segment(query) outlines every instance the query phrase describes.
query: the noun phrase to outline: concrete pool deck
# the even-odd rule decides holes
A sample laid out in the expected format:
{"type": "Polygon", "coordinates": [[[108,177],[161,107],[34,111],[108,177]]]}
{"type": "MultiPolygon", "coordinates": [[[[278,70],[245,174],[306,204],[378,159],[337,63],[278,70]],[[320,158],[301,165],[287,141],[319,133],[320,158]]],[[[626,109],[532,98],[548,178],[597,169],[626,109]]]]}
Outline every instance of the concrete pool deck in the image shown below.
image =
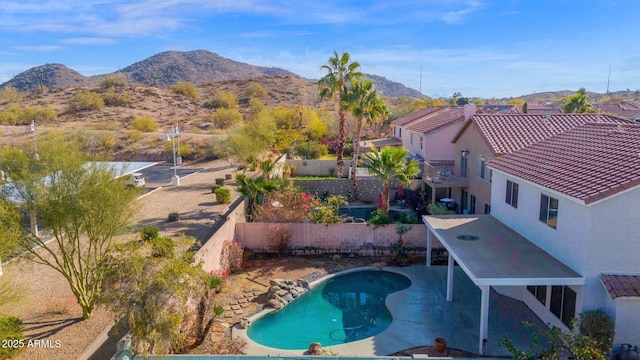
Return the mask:
{"type": "MultiPolygon", "coordinates": [[[[446,266],[413,266],[409,267],[385,267],[384,270],[401,274],[409,278],[413,284],[408,288],[391,294],[387,297],[386,304],[393,317],[393,322],[386,330],[375,336],[346,344],[332,345],[325,348],[343,357],[360,357],[383,356],[414,347],[433,345],[436,337],[446,338],[450,347],[477,353],[480,321],[480,291],[460,268],[456,267],[454,273],[453,301],[446,302],[446,266]]],[[[528,349],[532,331],[521,324],[525,321],[544,327],[543,323],[523,303],[498,294],[492,290],[490,297],[489,333],[487,345],[487,355],[508,355],[507,349],[500,345],[504,335],[509,337],[517,348],[528,349]]],[[[256,343],[247,337],[246,330],[233,327],[232,336],[247,340],[246,355],[296,356],[303,355],[306,350],[285,350],[267,347],[256,343]]],[[[250,317],[250,321],[254,322],[260,317],[273,310],[267,310],[250,317]]],[[[330,277],[325,277],[312,283],[313,287],[330,277]]],[[[372,268],[360,268],[346,271],[349,272],[372,268]]],[[[292,331],[304,331],[304,329],[292,329],[292,331]]],[[[343,272],[332,276],[347,273],[343,272]]]]}

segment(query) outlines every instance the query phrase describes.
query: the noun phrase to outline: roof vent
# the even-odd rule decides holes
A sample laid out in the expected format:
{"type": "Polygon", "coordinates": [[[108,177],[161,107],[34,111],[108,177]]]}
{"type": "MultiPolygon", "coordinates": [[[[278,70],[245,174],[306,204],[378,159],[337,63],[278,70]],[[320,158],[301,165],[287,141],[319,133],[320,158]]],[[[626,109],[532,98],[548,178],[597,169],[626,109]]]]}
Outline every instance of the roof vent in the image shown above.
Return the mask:
{"type": "Polygon", "coordinates": [[[550,114],[545,114],[544,116],[545,120],[550,120],[551,116],[550,114]]]}

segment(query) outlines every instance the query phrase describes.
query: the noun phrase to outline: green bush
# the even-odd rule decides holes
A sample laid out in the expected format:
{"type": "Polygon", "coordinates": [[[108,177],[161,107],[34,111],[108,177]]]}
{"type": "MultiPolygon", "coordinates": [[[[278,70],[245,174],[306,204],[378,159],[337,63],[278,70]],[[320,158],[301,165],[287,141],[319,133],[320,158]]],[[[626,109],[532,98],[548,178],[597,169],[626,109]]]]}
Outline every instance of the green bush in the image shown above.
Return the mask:
{"type": "Polygon", "coordinates": [[[175,222],[179,221],[180,218],[179,213],[175,212],[173,212],[168,215],[168,222],[175,222]]]}
{"type": "Polygon", "coordinates": [[[0,113],[0,124],[9,125],[25,125],[30,124],[32,120],[36,119],[36,126],[41,123],[57,119],[57,113],[49,106],[44,107],[40,106],[30,107],[25,107],[17,104],[13,104],[0,113]]]}
{"type": "Polygon", "coordinates": [[[140,116],[136,118],[131,122],[131,126],[136,130],[143,132],[154,132],[158,130],[158,125],[155,120],[149,117],[145,116],[140,116]]]}
{"type": "Polygon", "coordinates": [[[217,189],[221,188],[221,185],[215,184],[216,185],[212,185],[211,188],[212,193],[215,193],[217,189]]]}
{"type": "Polygon", "coordinates": [[[393,223],[394,221],[392,217],[388,214],[383,214],[382,210],[381,209],[377,209],[373,211],[372,216],[367,222],[369,224],[373,225],[374,227],[375,228],[393,223]]]}
{"type": "Polygon", "coordinates": [[[71,101],[69,107],[71,111],[93,110],[97,110],[101,108],[105,105],[103,98],[98,94],[94,92],[90,91],[83,91],[75,96],[71,101]]]}
{"type": "Polygon", "coordinates": [[[225,179],[223,178],[216,178],[215,180],[215,184],[221,186],[223,186],[225,183],[225,179]]]}
{"type": "MultiPolygon", "coordinates": [[[[0,316],[0,340],[5,341],[13,341],[18,342],[23,341],[22,322],[19,317],[12,316],[6,317],[4,316],[0,316]]],[[[0,359],[7,359],[12,357],[16,353],[20,350],[21,346],[0,346],[0,359]]]]}
{"type": "Polygon", "coordinates": [[[615,334],[615,325],[609,315],[599,308],[598,310],[588,311],[585,312],[580,315],[578,324],[580,334],[586,336],[595,341],[598,345],[598,347],[603,354],[607,354],[611,352],[612,348],[613,338],[615,334]]]}
{"type": "Polygon", "coordinates": [[[158,226],[152,225],[143,225],[140,231],[140,236],[143,241],[150,241],[157,238],[159,235],[159,230],[158,226]]]}
{"type": "Polygon", "coordinates": [[[260,84],[256,82],[252,82],[247,86],[246,95],[250,98],[254,98],[263,99],[267,97],[267,90],[260,84]]]}
{"type": "Polygon", "coordinates": [[[116,94],[112,89],[106,93],[102,94],[102,98],[106,106],[119,106],[123,107],[128,105],[131,101],[130,95],[126,94],[116,94]]]}
{"type": "Polygon", "coordinates": [[[328,149],[325,145],[315,142],[301,142],[296,145],[294,149],[296,154],[301,157],[308,159],[318,159],[324,156],[328,155],[328,149]]]}
{"type": "Polygon", "coordinates": [[[236,174],[235,179],[236,177],[236,182],[241,182],[245,180],[246,180],[246,174],[236,174]]]}
{"type": "Polygon", "coordinates": [[[112,89],[112,88],[126,86],[127,82],[123,74],[107,74],[100,84],[100,87],[105,90],[112,89]]]}
{"type": "Polygon", "coordinates": [[[215,114],[211,118],[212,126],[216,129],[226,129],[243,121],[243,115],[236,109],[230,109],[222,108],[217,110],[215,114]]]}
{"type": "Polygon", "coordinates": [[[165,237],[161,238],[159,237],[151,240],[152,250],[152,257],[159,257],[170,258],[174,257],[174,246],[175,248],[174,242],[171,238],[165,237]]]}
{"type": "Polygon", "coordinates": [[[216,199],[218,203],[225,204],[230,203],[231,197],[231,193],[229,189],[221,187],[215,190],[216,199]]]}
{"type": "Polygon", "coordinates": [[[173,85],[171,88],[174,93],[182,95],[188,98],[196,99],[199,95],[195,86],[193,83],[180,81],[173,85]]]}
{"type": "Polygon", "coordinates": [[[218,91],[214,97],[207,105],[208,107],[217,109],[221,108],[228,109],[233,109],[238,107],[238,103],[236,95],[234,93],[227,91],[218,91]]]}
{"type": "Polygon", "coordinates": [[[222,285],[223,281],[220,277],[214,276],[209,276],[209,283],[210,289],[214,290],[218,288],[222,285]]]}

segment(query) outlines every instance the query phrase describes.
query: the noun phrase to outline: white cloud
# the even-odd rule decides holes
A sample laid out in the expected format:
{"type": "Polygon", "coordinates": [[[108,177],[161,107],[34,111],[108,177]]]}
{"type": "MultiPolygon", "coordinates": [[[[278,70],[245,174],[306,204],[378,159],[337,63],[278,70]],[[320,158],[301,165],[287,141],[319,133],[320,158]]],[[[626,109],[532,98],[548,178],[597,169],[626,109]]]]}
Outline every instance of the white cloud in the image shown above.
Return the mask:
{"type": "Polygon", "coordinates": [[[65,47],[60,46],[48,45],[34,45],[32,46],[17,46],[16,49],[28,51],[29,51],[50,52],[60,50],[64,48],[65,47]]]}
{"type": "Polygon", "coordinates": [[[117,40],[111,38],[91,37],[81,37],[77,38],[71,38],[63,39],[60,41],[64,44],[77,45],[99,45],[112,44],[117,43],[117,40]]]}

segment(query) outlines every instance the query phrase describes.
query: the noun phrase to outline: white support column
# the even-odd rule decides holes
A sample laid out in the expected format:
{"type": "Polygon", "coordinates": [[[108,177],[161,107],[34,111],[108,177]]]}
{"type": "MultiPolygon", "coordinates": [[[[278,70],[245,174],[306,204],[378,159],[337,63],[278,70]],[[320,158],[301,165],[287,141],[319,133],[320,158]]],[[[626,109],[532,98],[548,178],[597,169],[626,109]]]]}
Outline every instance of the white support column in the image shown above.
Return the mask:
{"type": "Polygon", "coordinates": [[[427,230],[427,235],[426,254],[426,265],[427,267],[431,267],[432,257],[432,234],[428,227],[427,230]]]}
{"type": "Polygon", "coordinates": [[[479,345],[479,354],[486,355],[485,341],[488,337],[488,326],[489,308],[489,304],[490,286],[479,286],[481,290],[481,305],[480,322],[479,345]]]}
{"type": "Polygon", "coordinates": [[[452,255],[450,254],[449,253],[448,260],[447,285],[447,289],[446,300],[448,301],[452,301],[453,288],[454,268],[455,261],[452,255]]]}

